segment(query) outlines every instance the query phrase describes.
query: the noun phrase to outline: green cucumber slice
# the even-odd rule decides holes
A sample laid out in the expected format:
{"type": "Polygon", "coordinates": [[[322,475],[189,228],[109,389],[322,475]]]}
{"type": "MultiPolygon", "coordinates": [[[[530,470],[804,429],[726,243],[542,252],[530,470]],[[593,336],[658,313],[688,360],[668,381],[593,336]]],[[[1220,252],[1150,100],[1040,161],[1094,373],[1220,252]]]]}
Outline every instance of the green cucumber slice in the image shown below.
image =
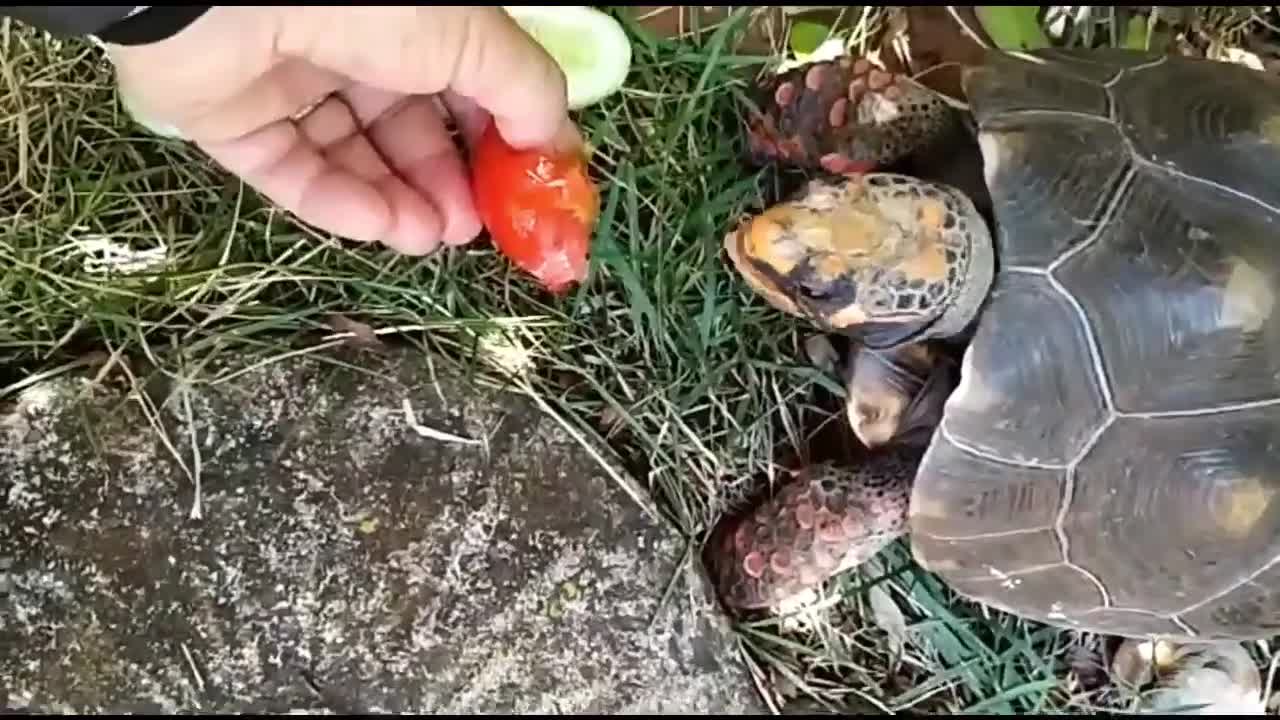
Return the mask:
{"type": "Polygon", "coordinates": [[[555,59],[566,76],[568,105],[571,110],[579,110],[600,101],[621,89],[629,73],[632,60],[631,44],[621,24],[608,14],[589,6],[503,6],[509,16],[555,59]]]}

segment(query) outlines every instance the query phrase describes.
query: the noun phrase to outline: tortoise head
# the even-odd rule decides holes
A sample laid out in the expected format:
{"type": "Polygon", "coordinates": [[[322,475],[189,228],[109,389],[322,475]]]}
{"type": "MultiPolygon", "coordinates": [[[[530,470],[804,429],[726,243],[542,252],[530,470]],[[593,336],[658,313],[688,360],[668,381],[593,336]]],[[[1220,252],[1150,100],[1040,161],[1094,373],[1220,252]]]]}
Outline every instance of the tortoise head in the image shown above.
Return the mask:
{"type": "Polygon", "coordinates": [[[751,288],[777,309],[805,319],[826,330],[848,334],[870,348],[885,348],[926,338],[953,335],[964,329],[975,315],[991,283],[993,249],[987,227],[971,201],[954,188],[895,174],[876,173],[831,180],[813,180],[798,196],[744,220],[723,240],[730,260],[751,288]]]}

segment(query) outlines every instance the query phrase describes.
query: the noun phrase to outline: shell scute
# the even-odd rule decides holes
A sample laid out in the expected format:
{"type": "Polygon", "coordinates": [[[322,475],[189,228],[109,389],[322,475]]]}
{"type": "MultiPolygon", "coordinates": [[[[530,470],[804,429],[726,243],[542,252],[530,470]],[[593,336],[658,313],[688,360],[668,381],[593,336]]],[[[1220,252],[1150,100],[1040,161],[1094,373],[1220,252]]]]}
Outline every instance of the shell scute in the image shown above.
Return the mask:
{"type": "Polygon", "coordinates": [[[1173,171],[1229,189],[1236,197],[1269,207],[1280,214],[1280,183],[1276,176],[1280,156],[1280,77],[1228,62],[1207,63],[1171,56],[1140,70],[1128,72],[1117,80],[1111,91],[1116,100],[1116,121],[1124,129],[1136,155],[1161,168],[1163,172],[1173,171]]]}
{"type": "Polygon", "coordinates": [[[1272,222],[1268,214],[1214,189],[1143,169],[1118,194],[1115,207],[1087,247],[1064,259],[1053,275],[1079,304],[1096,341],[1118,412],[1144,413],[1205,411],[1221,406],[1280,398],[1280,245],[1280,222],[1272,222]]]}
{"type": "MultiPolygon", "coordinates": [[[[997,457],[1008,466],[1065,465],[1078,456],[1110,417],[1105,390],[1090,351],[1090,329],[1069,298],[1058,292],[1046,278],[1036,274],[1006,272],[998,277],[972,341],[966,351],[959,384],[948,400],[942,427],[959,443],[981,454],[997,457]]],[[[931,472],[920,480],[925,489],[938,481],[931,472]]],[[[928,459],[930,467],[943,461],[928,459]]]]}
{"type": "Polygon", "coordinates": [[[1243,639],[1267,636],[1280,624],[1280,473],[1272,469],[1280,439],[1280,315],[1274,311],[1280,272],[1280,142],[1259,128],[1280,115],[1276,79],[1238,69],[1174,59],[1124,69],[1114,52],[1095,63],[1031,67],[1016,60],[995,62],[967,78],[984,140],[1002,266],[964,362],[961,386],[950,398],[941,436],[923,461],[912,497],[912,538],[916,551],[960,593],[1015,614],[1084,630],[1130,636],[1159,633],[1243,639]],[[1003,533],[1025,475],[1036,472],[1057,478],[1062,498],[1052,505],[1047,481],[1031,490],[1028,508],[1059,513],[1047,530],[1028,512],[1025,532],[1003,533]],[[971,516],[963,498],[991,497],[971,516]]]}

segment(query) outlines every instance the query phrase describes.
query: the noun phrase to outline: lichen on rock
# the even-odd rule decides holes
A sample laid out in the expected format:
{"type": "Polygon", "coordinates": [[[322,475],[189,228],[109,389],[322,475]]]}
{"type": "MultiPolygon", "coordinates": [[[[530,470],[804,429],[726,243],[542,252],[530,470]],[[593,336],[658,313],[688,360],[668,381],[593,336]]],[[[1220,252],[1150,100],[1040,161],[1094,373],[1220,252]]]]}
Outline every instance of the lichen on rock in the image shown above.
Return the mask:
{"type": "Polygon", "coordinates": [[[762,711],[696,559],[676,533],[636,504],[560,426],[525,398],[431,372],[426,358],[406,349],[341,364],[306,355],[250,369],[226,383],[180,387],[172,380],[150,383],[146,395],[108,389],[71,376],[31,389],[0,423],[0,702],[9,710],[49,712],[474,713],[757,713],[762,711]],[[445,434],[415,432],[404,411],[406,400],[417,422],[445,434]]]}

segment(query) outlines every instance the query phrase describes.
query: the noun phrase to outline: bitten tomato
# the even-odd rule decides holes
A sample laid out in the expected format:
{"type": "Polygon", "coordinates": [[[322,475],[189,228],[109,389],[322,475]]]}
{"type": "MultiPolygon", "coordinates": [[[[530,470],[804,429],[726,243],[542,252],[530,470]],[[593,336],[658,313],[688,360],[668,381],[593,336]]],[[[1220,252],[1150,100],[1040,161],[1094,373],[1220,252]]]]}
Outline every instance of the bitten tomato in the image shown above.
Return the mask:
{"type": "Polygon", "coordinates": [[[553,292],[562,292],[586,277],[589,244],[600,209],[599,193],[588,174],[585,159],[573,153],[557,154],[543,151],[514,149],[505,142],[491,121],[472,152],[472,187],[480,219],[501,253],[553,292]]]}

